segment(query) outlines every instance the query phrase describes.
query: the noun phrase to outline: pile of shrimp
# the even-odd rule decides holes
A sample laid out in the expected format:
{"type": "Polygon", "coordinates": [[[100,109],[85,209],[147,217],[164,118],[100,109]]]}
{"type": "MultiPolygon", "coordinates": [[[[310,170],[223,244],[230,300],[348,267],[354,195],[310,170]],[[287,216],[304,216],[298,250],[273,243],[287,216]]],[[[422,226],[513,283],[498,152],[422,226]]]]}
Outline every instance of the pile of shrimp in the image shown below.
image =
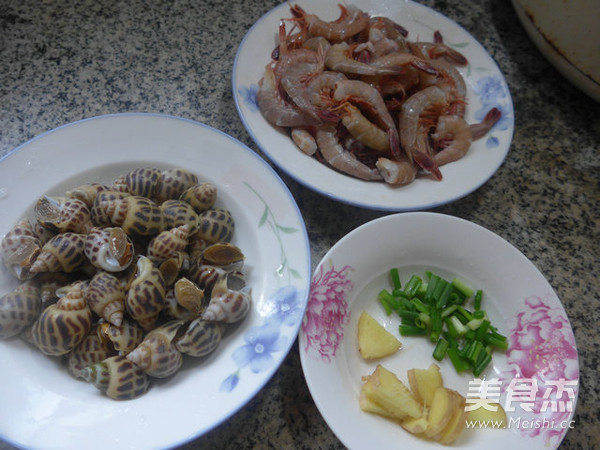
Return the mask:
{"type": "Polygon", "coordinates": [[[466,104],[466,84],[456,66],[468,65],[468,61],[462,54],[444,44],[441,34],[437,31],[432,42],[408,41],[406,28],[385,17],[373,17],[352,5],[339,5],[341,13],[337,21],[327,22],[293,4],[290,8],[292,17],[280,20],[279,44],[273,51],[259,84],[257,100],[262,115],[270,124],[290,130],[291,138],[302,151],[341,172],[363,180],[381,180],[393,185],[406,185],[420,175],[442,180],[440,166],[457,160],[466,154],[473,140],[483,137],[500,118],[500,110],[492,108],[481,123],[469,125],[464,119],[466,104]]]}

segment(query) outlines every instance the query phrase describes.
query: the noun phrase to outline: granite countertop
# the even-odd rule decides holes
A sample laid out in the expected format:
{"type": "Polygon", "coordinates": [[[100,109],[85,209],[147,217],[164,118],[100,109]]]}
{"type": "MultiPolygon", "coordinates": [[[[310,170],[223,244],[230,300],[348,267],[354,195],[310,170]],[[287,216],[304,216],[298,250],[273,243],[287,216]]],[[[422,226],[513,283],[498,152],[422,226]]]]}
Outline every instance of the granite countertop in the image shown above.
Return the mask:
{"type": "MultiPolygon", "coordinates": [[[[147,112],[178,116],[214,126],[261,153],[240,122],[232,97],[231,72],[237,47],[253,23],[277,4],[276,0],[217,1],[115,0],[50,1],[6,0],[0,3],[0,157],[35,136],[65,124],[90,117],[121,112],[147,112]]],[[[566,436],[560,449],[600,448],[600,387],[598,383],[600,324],[600,106],[571,85],[543,58],[524,32],[509,1],[481,0],[426,0],[418,2],[433,8],[465,27],[488,51],[504,73],[513,98],[515,114],[515,137],[505,162],[485,185],[462,199],[433,211],[460,217],[486,227],[517,247],[533,262],[551,284],[565,307],[577,340],[581,381],[574,428],[566,436]]],[[[303,378],[297,343],[264,389],[224,424],[182,447],[189,450],[203,448],[344,448],[317,410],[303,378]]],[[[279,173],[292,192],[303,215],[309,235],[313,268],[335,242],[354,228],[389,213],[352,207],[323,197],[279,173]]],[[[7,442],[0,442],[0,450],[13,448],[7,442]]]]}

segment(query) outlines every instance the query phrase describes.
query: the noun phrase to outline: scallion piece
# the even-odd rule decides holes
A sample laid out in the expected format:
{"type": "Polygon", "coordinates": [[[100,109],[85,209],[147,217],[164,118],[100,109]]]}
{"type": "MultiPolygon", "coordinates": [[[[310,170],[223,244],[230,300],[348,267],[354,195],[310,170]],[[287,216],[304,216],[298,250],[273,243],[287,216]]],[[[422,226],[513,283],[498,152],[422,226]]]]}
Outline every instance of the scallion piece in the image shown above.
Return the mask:
{"type": "Polygon", "coordinates": [[[471,297],[473,295],[474,291],[471,287],[467,285],[464,281],[460,279],[455,277],[452,281],[451,284],[461,293],[467,298],[471,297]]]}
{"type": "Polygon", "coordinates": [[[469,369],[470,367],[469,363],[462,358],[459,353],[457,349],[452,347],[447,348],[447,353],[456,371],[459,373],[469,369]]]}
{"type": "Polygon", "coordinates": [[[432,355],[434,359],[438,361],[442,361],[443,357],[444,358],[449,347],[449,342],[442,338],[439,338],[437,342],[432,355]]]}
{"type": "Polygon", "coordinates": [[[395,311],[402,320],[404,324],[406,321],[412,324],[414,324],[417,318],[419,317],[420,313],[415,311],[410,311],[404,309],[400,309],[395,311]]]}
{"type": "Polygon", "coordinates": [[[422,279],[416,275],[412,275],[406,284],[404,290],[405,295],[409,298],[410,298],[414,297],[417,293],[419,289],[422,284],[422,279]]]}
{"type": "Polygon", "coordinates": [[[396,268],[392,268],[390,271],[390,275],[394,289],[396,289],[400,290],[402,287],[399,274],[399,270],[396,268]]]}
{"type": "Polygon", "coordinates": [[[431,327],[432,320],[430,316],[428,314],[424,313],[419,313],[414,321],[415,325],[421,328],[427,329],[431,327]]]}
{"type": "Polygon", "coordinates": [[[405,336],[422,336],[427,334],[427,330],[413,325],[408,325],[403,324],[399,325],[399,331],[400,335],[405,336]]]}
{"type": "Polygon", "coordinates": [[[477,311],[479,311],[481,307],[483,293],[481,289],[480,289],[476,291],[474,298],[474,309],[477,311]]]}
{"type": "Polygon", "coordinates": [[[479,376],[485,369],[488,365],[491,362],[492,358],[491,354],[487,352],[484,352],[482,358],[478,361],[476,365],[473,369],[473,373],[475,376],[479,376]]]}

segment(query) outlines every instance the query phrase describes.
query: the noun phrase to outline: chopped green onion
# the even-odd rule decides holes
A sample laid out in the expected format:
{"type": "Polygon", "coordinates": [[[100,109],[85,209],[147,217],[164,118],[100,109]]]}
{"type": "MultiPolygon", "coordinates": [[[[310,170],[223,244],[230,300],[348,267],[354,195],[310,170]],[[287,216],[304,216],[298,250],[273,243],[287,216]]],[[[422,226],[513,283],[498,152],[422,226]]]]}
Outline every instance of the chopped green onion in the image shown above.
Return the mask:
{"type": "Polygon", "coordinates": [[[438,283],[440,279],[440,277],[434,274],[431,274],[430,277],[427,290],[425,294],[424,301],[427,304],[431,304],[433,299],[434,299],[434,294],[438,283]]]}
{"type": "Polygon", "coordinates": [[[416,318],[414,322],[416,326],[426,329],[430,327],[432,322],[431,316],[425,313],[419,313],[416,318]]]}
{"type": "Polygon", "coordinates": [[[444,318],[445,318],[451,314],[457,309],[457,305],[453,304],[443,309],[441,313],[441,317],[444,318]]]}
{"type": "Polygon", "coordinates": [[[390,275],[394,289],[396,289],[400,290],[402,286],[401,283],[398,269],[393,267],[390,271],[390,275]]]}
{"type": "Polygon", "coordinates": [[[396,311],[396,312],[401,319],[403,319],[403,324],[405,320],[406,320],[413,324],[414,324],[417,318],[418,318],[420,314],[419,312],[404,310],[401,309],[396,311]]]}
{"type": "Polygon", "coordinates": [[[428,314],[430,313],[430,307],[422,302],[421,300],[415,298],[412,301],[413,304],[418,311],[428,314]]]}
{"type": "Polygon", "coordinates": [[[472,288],[466,284],[463,280],[460,279],[455,277],[451,282],[454,287],[467,298],[471,297],[472,296],[474,292],[472,288]]]}
{"type": "Polygon", "coordinates": [[[449,342],[442,338],[439,338],[437,342],[432,355],[434,359],[438,361],[442,361],[449,347],[449,342]]]}
{"type": "Polygon", "coordinates": [[[481,307],[481,305],[483,293],[481,289],[479,289],[478,291],[477,289],[474,299],[474,309],[477,311],[479,311],[481,307]]]}
{"type": "Polygon", "coordinates": [[[416,326],[401,324],[399,328],[400,335],[405,336],[420,336],[425,335],[427,334],[427,330],[416,326]]]}
{"type": "Polygon", "coordinates": [[[409,298],[410,298],[414,297],[417,293],[422,284],[422,279],[416,275],[412,275],[411,277],[405,286],[404,291],[405,295],[409,298]]]}
{"type": "Polygon", "coordinates": [[[459,353],[457,349],[452,347],[447,348],[447,353],[456,371],[459,373],[469,369],[470,367],[469,363],[462,358],[459,353]]]}

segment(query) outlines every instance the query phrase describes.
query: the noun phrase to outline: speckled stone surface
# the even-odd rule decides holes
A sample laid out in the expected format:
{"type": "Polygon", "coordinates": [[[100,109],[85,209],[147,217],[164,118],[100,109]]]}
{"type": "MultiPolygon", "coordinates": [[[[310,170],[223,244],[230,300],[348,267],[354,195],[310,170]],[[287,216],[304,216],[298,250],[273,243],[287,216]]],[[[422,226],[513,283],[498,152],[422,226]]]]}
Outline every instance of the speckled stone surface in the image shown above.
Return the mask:
{"type": "MultiPolygon", "coordinates": [[[[257,19],[280,2],[273,0],[218,1],[102,0],[63,1],[3,0],[0,4],[0,156],[41,133],[71,122],[104,114],[135,111],[169,114],[199,121],[226,132],[260,153],[239,120],[231,93],[231,75],[235,52],[245,33],[257,19]]],[[[516,122],[514,140],[506,160],[495,175],[477,191],[452,204],[437,208],[437,212],[458,216],[484,226],[519,248],[549,280],[565,307],[575,333],[580,357],[581,384],[574,429],[568,433],[560,449],[600,449],[600,388],[598,379],[600,330],[600,106],[565,81],[535,48],[521,27],[509,1],[483,0],[427,0],[421,1],[462,25],[487,49],[505,75],[513,97],[516,122]]],[[[304,381],[296,343],[278,371],[261,392],[227,422],[187,445],[183,449],[268,448],[328,449],[344,448],[319,414],[304,381]]],[[[283,175],[304,216],[312,247],[313,268],[336,241],[354,228],[386,213],[357,208],[328,200],[283,175]]],[[[0,442],[0,450],[13,448],[8,443],[0,442]]]]}

